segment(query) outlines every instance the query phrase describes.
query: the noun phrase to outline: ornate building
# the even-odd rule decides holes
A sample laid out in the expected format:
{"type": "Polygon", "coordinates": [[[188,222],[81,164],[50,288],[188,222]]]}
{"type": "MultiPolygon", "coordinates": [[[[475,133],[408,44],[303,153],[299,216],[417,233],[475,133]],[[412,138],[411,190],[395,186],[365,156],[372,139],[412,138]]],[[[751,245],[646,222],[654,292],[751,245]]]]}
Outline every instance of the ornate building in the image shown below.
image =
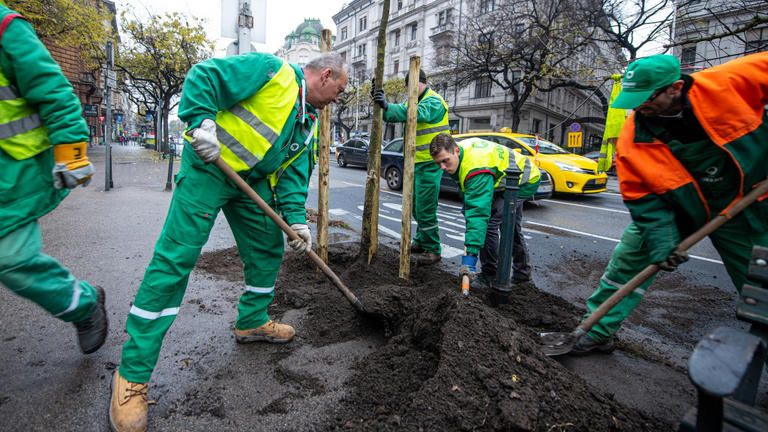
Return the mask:
{"type": "MultiPolygon", "coordinates": [[[[306,18],[293,32],[286,36],[284,45],[274,54],[277,56],[289,62],[303,66],[308,62],[318,56],[320,53],[321,34],[323,27],[319,19],[306,18]]],[[[332,45],[335,38],[332,36],[332,45]]]]}

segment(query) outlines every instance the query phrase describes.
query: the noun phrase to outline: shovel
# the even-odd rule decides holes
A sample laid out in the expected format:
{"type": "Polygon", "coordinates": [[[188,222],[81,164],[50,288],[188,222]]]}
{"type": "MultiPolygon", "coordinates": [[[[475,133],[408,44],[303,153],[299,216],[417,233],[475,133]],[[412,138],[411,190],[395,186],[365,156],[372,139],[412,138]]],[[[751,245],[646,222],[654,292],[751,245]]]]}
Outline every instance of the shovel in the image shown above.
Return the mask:
{"type": "MultiPolygon", "coordinates": [[[[557,356],[569,353],[579,338],[585,334],[617,304],[644,282],[657,273],[660,268],[657,264],[651,264],[634,277],[602,303],[590,316],[578,325],[576,329],[569,333],[560,332],[544,333],[540,334],[543,352],[548,356],[557,356]]],[[[768,180],[765,180],[736,203],[724,214],[719,215],[708,222],[697,231],[686,238],[679,244],[675,251],[680,252],[686,251],[739,213],[749,205],[768,192],[768,180]]]]}
{"type": "MultiPolygon", "coordinates": [[[[252,199],[263,212],[285,232],[290,240],[300,239],[293,229],[281,218],[277,214],[272,208],[268,206],[260,196],[229,166],[220,158],[213,163],[247,195],[252,199]]],[[[362,313],[366,313],[364,307],[354,294],[350,291],[338,277],[330,268],[311,248],[307,253],[312,260],[318,265],[325,274],[345,296],[357,311],[362,313]]]]}

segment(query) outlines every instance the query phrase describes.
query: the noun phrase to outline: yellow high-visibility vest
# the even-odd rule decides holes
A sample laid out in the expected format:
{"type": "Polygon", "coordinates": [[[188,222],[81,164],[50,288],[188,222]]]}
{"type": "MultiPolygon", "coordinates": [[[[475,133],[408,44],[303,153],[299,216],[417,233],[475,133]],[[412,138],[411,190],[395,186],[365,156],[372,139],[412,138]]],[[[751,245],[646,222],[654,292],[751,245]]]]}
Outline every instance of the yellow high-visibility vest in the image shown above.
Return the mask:
{"type": "Polygon", "coordinates": [[[28,104],[18,91],[10,82],[0,68],[0,147],[7,153],[15,159],[20,160],[32,157],[51,147],[47,131],[38,112],[28,104]]]}
{"type": "Polygon", "coordinates": [[[482,168],[488,168],[495,178],[494,189],[500,188],[501,181],[506,177],[505,171],[510,165],[512,159],[521,171],[519,185],[536,182],[541,176],[540,170],[526,157],[513,151],[506,147],[489,141],[477,138],[471,138],[458,143],[464,153],[459,169],[458,179],[461,190],[465,192],[465,181],[468,175],[474,170],[482,168]]]}
{"type": "MultiPolygon", "coordinates": [[[[428,88],[422,100],[430,97],[437,97],[445,108],[445,112],[442,119],[436,123],[419,122],[416,127],[415,152],[415,163],[426,162],[432,162],[432,158],[429,152],[429,146],[433,138],[438,134],[442,132],[449,132],[450,130],[448,119],[448,108],[446,103],[440,95],[428,88]]],[[[407,102],[404,104],[407,106],[407,102]]]]}

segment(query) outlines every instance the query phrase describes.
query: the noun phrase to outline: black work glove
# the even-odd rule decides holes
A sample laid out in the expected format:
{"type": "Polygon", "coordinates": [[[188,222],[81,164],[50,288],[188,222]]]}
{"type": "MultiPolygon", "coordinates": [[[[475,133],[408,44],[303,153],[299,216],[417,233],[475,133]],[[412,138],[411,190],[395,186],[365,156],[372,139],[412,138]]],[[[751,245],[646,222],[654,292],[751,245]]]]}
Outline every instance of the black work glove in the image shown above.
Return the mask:
{"type": "Polygon", "coordinates": [[[387,98],[382,89],[380,89],[375,92],[373,99],[374,103],[378,104],[383,110],[387,110],[388,104],[387,98]]]}
{"type": "Polygon", "coordinates": [[[673,251],[665,261],[660,262],[656,263],[662,270],[667,271],[672,271],[676,270],[677,266],[685,262],[689,259],[688,253],[684,251],[673,251]]]}

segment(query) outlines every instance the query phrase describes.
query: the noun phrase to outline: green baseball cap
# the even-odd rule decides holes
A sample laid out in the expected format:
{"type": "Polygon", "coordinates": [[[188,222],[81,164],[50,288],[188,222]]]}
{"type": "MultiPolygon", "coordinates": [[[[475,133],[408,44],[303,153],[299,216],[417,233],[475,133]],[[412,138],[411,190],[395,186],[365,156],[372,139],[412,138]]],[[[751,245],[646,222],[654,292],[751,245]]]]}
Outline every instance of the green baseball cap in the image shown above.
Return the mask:
{"type": "Polygon", "coordinates": [[[629,109],[634,109],[645,102],[655,90],[666,86],[680,79],[681,75],[679,59],[670,55],[653,55],[636,60],[629,65],[623,79],[621,92],[614,101],[610,108],[629,109]]]}

